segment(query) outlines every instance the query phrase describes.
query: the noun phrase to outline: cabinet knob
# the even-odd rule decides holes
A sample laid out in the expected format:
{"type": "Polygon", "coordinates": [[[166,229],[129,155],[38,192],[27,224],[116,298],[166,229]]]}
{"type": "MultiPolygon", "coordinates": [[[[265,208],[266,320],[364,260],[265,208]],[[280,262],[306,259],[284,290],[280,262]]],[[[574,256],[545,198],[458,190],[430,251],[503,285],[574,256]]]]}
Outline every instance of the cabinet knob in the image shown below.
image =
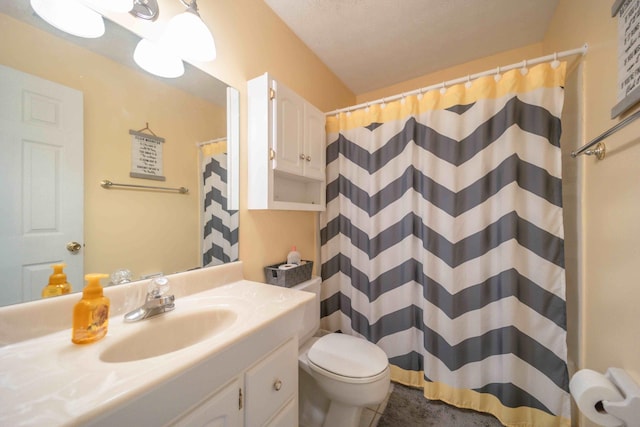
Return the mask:
{"type": "Polygon", "coordinates": [[[273,385],[274,390],[279,391],[282,387],[283,384],[281,380],[279,380],[279,379],[275,381],[273,385]]]}
{"type": "Polygon", "coordinates": [[[306,161],[309,162],[311,161],[311,157],[310,156],[306,156],[306,161]]]}
{"type": "Polygon", "coordinates": [[[305,156],[302,152],[299,156],[299,158],[303,160],[305,159],[305,156]]]}

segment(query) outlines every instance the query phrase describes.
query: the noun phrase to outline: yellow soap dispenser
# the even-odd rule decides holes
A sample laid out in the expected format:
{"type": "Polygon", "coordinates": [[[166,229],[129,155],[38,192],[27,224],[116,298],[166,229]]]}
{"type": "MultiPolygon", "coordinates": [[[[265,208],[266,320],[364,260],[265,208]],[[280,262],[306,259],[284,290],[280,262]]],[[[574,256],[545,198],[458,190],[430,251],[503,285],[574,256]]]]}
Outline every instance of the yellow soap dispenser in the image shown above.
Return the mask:
{"type": "Polygon", "coordinates": [[[107,278],[108,274],[88,274],[84,276],[87,284],[83,290],[83,295],[81,300],[75,305],[73,313],[73,319],[72,342],[78,344],[86,344],[95,342],[102,338],[106,335],[108,326],[110,302],[108,298],[104,296],[102,287],[100,284],[100,279],[107,278]]]}
{"type": "Polygon", "coordinates": [[[58,264],[52,264],[53,274],[49,277],[49,281],[48,285],[43,288],[42,293],[42,298],[47,298],[49,297],[58,296],[70,293],[72,289],[71,285],[67,281],[67,277],[63,270],[66,265],[63,263],[58,264]]]}

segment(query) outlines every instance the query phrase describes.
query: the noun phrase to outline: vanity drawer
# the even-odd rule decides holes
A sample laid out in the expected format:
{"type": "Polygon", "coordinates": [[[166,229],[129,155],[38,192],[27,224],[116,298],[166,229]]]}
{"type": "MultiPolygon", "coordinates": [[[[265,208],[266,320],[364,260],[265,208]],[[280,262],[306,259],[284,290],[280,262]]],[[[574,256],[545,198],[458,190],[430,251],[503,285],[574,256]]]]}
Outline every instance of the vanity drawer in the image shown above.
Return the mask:
{"type": "Polygon", "coordinates": [[[290,339],[247,371],[245,377],[246,402],[245,419],[247,426],[262,426],[288,401],[295,396],[298,390],[298,351],[296,339],[290,339]]]}

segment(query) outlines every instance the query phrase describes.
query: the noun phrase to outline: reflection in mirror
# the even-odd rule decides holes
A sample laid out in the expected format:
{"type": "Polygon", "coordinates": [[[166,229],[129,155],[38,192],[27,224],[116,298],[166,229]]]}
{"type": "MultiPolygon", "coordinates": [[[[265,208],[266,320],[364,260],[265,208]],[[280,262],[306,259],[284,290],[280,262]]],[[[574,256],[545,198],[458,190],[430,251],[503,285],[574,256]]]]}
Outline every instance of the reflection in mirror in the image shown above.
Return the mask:
{"type": "Polygon", "coordinates": [[[105,37],[90,40],[69,36],[47,25],[21,0],[0,1],[0,26],[7,37],[0,38],[0,259],[0,306],[39,299],[56,263],[66,263],[65,272],[75,293],[83,288],[83,273],[112,273],[125,268],[134,280],[157,274],[167,274],[238,259],[237,168],[238,124],[238,92],[187,63],[184,77],[164,80],[138,69],[131,56],[139,37],[107,20],[105,37]],[[164,181],[131,177],[138,155],[130,130],[165,139],[153,153],[156,164],[164,181]],[[188,189],[187,193],[129,187],[102,188],[102,180],[125,184],[188,189]]]}

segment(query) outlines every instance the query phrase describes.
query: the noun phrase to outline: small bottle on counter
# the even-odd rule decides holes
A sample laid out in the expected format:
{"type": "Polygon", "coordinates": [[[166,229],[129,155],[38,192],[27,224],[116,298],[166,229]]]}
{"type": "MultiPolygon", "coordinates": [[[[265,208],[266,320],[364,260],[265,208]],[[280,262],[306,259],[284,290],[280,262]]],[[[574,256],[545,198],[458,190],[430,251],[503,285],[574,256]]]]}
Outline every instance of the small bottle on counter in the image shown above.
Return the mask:
{"type": "Polygon", "coordinates": [[[49,276],[49,281],[48,285],[43,288],[42,293],[42,298],[46,298],[51,297],[58,296],[70,293],[73,287],[67,282],[67,277],[63,270],[66,265],[63,263],[58,264],[54,264],[51,266],[53,269],[53,274],[49,276]]]}
{"type": "Polygon", "coordinates": [[[288,253],[287,258],[287,264],[294,264],[299,265],[301,262],[301,256],[299,252],[297,251],[296,246],[292,246],[291,251],[288,253]]]}
{"type": "Polygon", "coordinates": [[[88,282],[83,291],[83,295],[81,300],[75,305],[73,313],[73,319],[72,342],[76,344],[86,344],[95,342],[102,338],[106,335],[108,328],[110,302],[108,298],[104,296],[100,280],[109,276],[105,274],[87,274],[84,279],[88,282]]]}

